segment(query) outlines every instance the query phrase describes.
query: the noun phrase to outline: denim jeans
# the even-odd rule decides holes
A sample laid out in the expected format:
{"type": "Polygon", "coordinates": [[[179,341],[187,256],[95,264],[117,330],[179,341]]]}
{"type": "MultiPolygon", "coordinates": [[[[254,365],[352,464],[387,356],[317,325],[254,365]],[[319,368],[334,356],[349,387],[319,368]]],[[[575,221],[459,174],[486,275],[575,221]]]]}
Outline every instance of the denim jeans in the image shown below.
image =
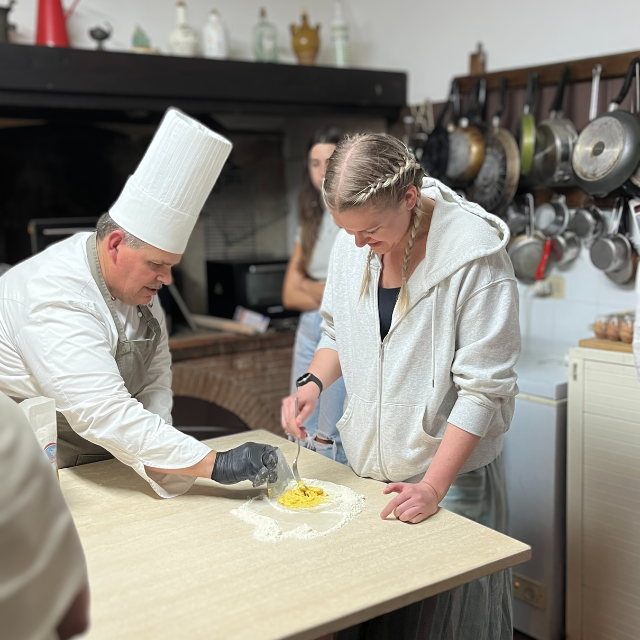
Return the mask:
{"type": "MultiPolygon", "coordinates": [[[[341,378],[322,392],[316,408],[311,416],[304,423],[310,438],[301,444],[327,457],[347,465],[347,461],[336,424],[343,415],[346,392],[343,379],[341,378]],[[334,444],[325,444],[316,441],[316,436],[324,440],[330,440],[334,444]]],[[[319,311],[309,311],[301,314],[296,334],[294,348],[291,381],[291,393],[295,393],[296,389],[295,382],[300,376],[307,372],[313,358],[322,334],[321,326],[321,317],[319,311]]]]}

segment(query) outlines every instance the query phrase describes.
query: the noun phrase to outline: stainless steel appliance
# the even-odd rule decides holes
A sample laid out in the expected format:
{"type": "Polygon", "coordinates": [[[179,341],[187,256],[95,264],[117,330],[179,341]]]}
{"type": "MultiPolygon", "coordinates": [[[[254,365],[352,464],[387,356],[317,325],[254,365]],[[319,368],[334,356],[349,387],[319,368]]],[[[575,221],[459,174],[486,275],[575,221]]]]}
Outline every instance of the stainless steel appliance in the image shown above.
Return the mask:
{"type": "Polygon", "coordinates": [[[208,294],[208,308],[210,315],[231,318],[237,305],[241,306],[273,318],[280,318],[299,315],[297,311],[286,310],[282,303],[282,288],[288,259],[281,259],[266,258],[262,259],[244,260],[238,259],[207,262],[208,294]]]}
{"type": "Polygon", "coordinates": [[[33,255],[42,251],[50,245],[66,238],[76,233],[88,231],[89,232],[95,231],[97,221],[98,217],[70,217],[68,218],[50,218],[34,219],[30,220],[28,226],[31,242],[31,250],[33,255]]]}
{"type": "Polygon", "coordinates": [[[532,546],[532,559],[513,568],[514,628],[537,640],[561,640],[564,636],[564,606],[566,505],[566,435],[568,366],[566,360],[567,349],[562,345],[530,339],[524,346],[516,367],[519,389],[513,421],[504,441],[504,457],[509,503],[509,535],[532,546]]]}

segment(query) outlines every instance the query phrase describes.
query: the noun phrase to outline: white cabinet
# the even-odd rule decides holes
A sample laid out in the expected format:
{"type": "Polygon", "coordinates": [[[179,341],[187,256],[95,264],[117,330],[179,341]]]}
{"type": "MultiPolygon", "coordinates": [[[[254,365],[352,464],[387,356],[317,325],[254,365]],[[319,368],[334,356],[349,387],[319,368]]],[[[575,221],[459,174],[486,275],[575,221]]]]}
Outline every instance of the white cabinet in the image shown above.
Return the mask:
{"type": "Polygon", "coordinates": [[[587,348],[576,348],[570,350],[567,451],[567,602],[566,617],[567,640],[638,640],[640,636],[640,388],[632,354],[612,352],[587,348]]]}

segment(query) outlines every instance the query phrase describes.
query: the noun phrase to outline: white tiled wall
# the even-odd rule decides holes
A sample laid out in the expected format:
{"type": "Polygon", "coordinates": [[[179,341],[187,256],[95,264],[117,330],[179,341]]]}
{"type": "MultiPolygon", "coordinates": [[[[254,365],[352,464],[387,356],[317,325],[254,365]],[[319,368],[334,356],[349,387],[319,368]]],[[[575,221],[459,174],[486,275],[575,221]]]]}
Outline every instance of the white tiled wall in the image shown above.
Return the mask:
{"type": "Polygon", "coordinates": [[[591,263],[588,249],[583,246],[580,254],[576,261],[564,269],[554,268],[549,275],[563,277],[565,282],[565,299],[558,299],[535,297],[531,286],[519,284],[520,300],[520,317],[523,342],[530,338],[537,340],[542,339],[575,345],[580,339],[593,336],[592,326],[597,316],[601,314],[634,310],[636,305],[635,284],[619,285],[614,283],[591,263]]]}

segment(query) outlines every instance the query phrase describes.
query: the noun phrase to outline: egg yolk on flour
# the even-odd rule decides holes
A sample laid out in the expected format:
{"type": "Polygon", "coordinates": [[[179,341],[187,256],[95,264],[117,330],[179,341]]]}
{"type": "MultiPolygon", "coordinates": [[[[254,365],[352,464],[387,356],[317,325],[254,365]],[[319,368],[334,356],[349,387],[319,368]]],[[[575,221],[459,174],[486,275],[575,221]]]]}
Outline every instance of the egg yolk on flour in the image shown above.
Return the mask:
{"type": "Polygon", "coordinates": [[[288,508],[297,509],[312,508],[328,501],[328,496],[322,488],[299,484],[298,486],[283,493],[278,499],[278,503],[288,508]]]}

